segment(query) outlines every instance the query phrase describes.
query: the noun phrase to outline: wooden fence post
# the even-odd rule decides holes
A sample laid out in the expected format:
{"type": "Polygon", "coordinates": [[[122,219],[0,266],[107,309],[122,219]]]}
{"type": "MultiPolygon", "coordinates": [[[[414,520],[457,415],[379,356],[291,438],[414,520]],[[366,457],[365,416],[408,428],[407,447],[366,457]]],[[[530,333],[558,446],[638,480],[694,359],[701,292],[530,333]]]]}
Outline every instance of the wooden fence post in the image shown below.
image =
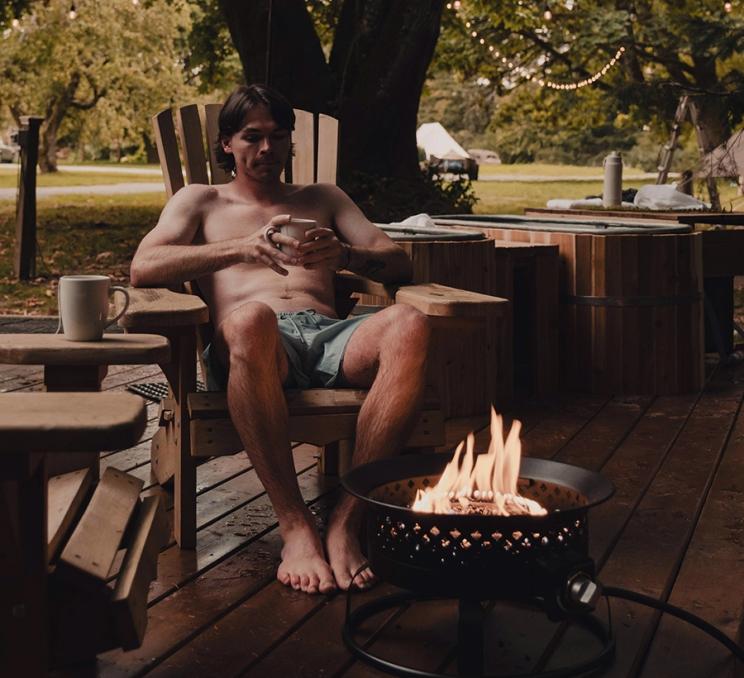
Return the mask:
{"type": "Polygon", "coordinates": [[[20,169],[21,179],[17,198],[16,223],[16,248],[14,262],[14,273],[19,280],[29,280],[36,276],[36,169],[38,160],[39,128],[45,118],[36,116],[21,116],[21,128],[18,134],[18,142],[21,148],[20,155],[20,169]]]}

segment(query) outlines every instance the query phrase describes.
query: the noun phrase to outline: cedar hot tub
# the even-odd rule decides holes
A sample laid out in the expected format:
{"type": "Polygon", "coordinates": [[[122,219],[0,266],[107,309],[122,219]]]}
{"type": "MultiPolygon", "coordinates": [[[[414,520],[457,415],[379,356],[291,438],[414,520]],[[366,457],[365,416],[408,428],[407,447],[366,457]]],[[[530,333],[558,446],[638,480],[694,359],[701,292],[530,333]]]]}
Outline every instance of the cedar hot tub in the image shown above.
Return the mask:
{"type": "Polygon", "coordinates": [[[593,221],[575,221],[506,215],[442,215],[435,218],[436,224],[445,227],[476,227],[492,239],[557,244],[560,252],[560,383],[563,388],[615,395],[660,394],[678,394],[696,391],[702,387],[704,374],[702,236],[688,225],[603,221],[600,215],[593,221]]]}

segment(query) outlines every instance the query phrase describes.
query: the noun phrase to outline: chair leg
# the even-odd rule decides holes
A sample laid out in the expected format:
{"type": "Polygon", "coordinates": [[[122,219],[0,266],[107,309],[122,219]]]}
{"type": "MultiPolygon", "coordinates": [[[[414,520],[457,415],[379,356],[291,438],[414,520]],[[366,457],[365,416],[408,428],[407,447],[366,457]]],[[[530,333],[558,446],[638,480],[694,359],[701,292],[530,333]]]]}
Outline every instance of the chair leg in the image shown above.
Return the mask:
{"type": "Polygon", "coordinates": [[[169,334],[171,346],[171,363],[162,367],[168,379],[171,392],[170,396],[174,401],[174,417],[166,428],[164,438],[168,454],[174,459],[174,536],[181,549],[194,549],[196,545],[196,463],[191,455],[190,428],[188,415],[187,394],[196,390],[195,336],[192,327],[186,330],[169,334]]]}
{"type": "Polygon", "coordinates": [[[322,475],[335,476],[341,476],[347,472],[350,468],[355,443],[354,439],[347,439],[333,442],[320,447],[319,466],[319,471],[322,475]]]}

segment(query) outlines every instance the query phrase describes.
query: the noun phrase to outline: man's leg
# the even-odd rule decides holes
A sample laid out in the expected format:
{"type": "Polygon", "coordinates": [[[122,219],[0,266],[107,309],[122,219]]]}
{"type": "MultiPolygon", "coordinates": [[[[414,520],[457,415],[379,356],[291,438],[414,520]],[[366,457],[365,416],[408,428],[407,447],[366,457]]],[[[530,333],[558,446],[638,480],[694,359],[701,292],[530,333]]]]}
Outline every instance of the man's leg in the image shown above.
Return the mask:
{"type": "MultiPolygon", "coordinates": [[[[407,440],[419,414],[423,399],[430,329],[427,317],[412,307],[404,305],[395,305],[379,312],[361,324],[351,337],[347,346],[342,365],[342,380],[352,386],[371,388],[358,417],[355,448],[352,463],[356,465],[398,453],[407,440]]],[[[359,500],[343,494],[329,521],[326,543],[328,556],[337,583],[341,589],[348,589],[352,576],[364,562],[359,542],[363,506],[359,500]]],[[[355,579],[355,584],[363,588],[370,585],[375,577],[367,568],[355,579]]]]}
{"type": "Polygon", "coordinates": [[[312,515],[305,505],[298,486],[288,434],[288,412],[282,385],[288,374],[288,359],[280,341],[276,317],[271,308],[264,304],[252,302],[235,309],[221,324],[215,337],[218,354],[230,367],[227,389],[228,407],[233,421],[258,476],[265,488],[277,515],[284,545],[277,577],[282,583],[307,592],[329,592],[335,588],[333,575],[324,557],[323,547],[312,515]]]}

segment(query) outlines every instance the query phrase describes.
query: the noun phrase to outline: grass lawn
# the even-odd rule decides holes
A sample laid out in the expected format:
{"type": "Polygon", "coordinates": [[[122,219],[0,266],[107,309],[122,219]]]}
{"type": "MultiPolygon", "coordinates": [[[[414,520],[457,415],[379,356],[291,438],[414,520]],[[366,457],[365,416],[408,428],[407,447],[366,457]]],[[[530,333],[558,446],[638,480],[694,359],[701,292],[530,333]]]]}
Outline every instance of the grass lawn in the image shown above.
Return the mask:
{"type": "MultiPolygon", "coordinates": [[[[89,172],[62,171],[51,174],[37,174],[37,187],[109,184],[136,182],[149,182],[162,183],[162,177],[151,174],[127,173],[89,172]]],[[[18,171],[16,166],[0,166],[0,188],[15,188],[18,184],[18,171]]]]}
{"type": "MultiPolygon", "coordinates": [[[[602,195],[602,181],[579,181],[519,182],[498,182],[478,181],[473,184],[478,201],[474,208],[474,212],[480,214],[521,214],[525,208],[545,207],[548,200],[552,198],[580,198],[602,195]]],[[[744,197],[736,195],[737,187],[731,182],[719,182],[722,206],[726,210],[744,211],[744,197]]],[[[623,182],[623,188],[638,188],[645,184],[656,183],[652,180],[623,182]]],[[[705,192],[703,199],[707,199],[705,192]]]]}
{"type": "Polygon", "coordinates": [[[58,276],[74,273],[103,274],[111,276],[117,282],[127,284],[130,260],[140,240],[155,224],[165,201],[165,196],[160,194],[133,194],[110,196],[61,196],[39,200],[37,209],[38,219],[37,279],[27,283],[18,283],[13,276],[13,266],[15,235],[15,203],[11,201],[0,201],[0,314],[57,314],[56,288],[58,276]]]}
{"type": "MultiPolygon", "coordinates": [[[[513,175],[536,176],[569,176],[602,177],[604,169],[600,166],[594,167],[538,163],[524,164],[496,164],[484,163],[479,166],[479,176],[506,176],[513,175]]],[[[640,169],[624,165],[623,170],[624,174],[638,174],[644,171],[640,169]]]]}

